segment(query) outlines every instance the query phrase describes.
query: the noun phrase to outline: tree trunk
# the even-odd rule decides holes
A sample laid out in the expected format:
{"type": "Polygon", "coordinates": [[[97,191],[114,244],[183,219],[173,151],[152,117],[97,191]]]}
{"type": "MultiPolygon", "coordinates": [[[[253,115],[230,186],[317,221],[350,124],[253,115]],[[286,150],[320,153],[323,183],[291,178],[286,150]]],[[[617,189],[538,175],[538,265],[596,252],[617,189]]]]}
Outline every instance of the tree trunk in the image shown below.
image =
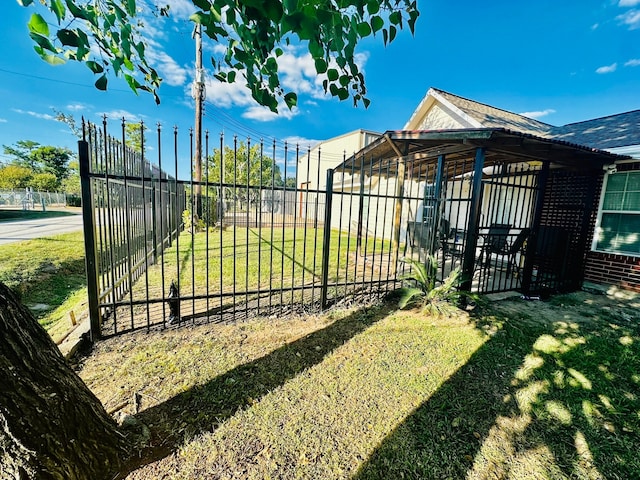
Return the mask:
{"type": "Polygon", "coordinates": [[[70,367],[46,332],[6,286],[0,283],[0,479],[92,479],[115,478],[126,456],[125,439],[118,431],[115,423],[106,412],[100,402],[70,367]]]}

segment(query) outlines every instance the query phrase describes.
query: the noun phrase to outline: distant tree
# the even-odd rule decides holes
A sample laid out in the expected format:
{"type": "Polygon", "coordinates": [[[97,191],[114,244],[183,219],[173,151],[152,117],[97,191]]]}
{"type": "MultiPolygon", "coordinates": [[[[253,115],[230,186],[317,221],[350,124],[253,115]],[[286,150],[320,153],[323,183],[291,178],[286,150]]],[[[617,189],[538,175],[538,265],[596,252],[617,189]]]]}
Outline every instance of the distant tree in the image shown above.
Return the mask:
{"type": "Polygon", "coordinates": [[[62,182],[61,189],[64,193],[71,195],[80,196],[81,194],[81,189],[80,178],[78,174],[72,174],[62,182]]]}
{"type": "Polygon", "coordinates": [[[69,175],[69,163],[72,157],[72,152],[67,148],[52,146],[44,146],[29,140],[21,140],[10,146],[4,146],[4,153],[12,157],[9,164],[29,169],[32,174],[43,173],[49,173],[54,175],[57,180],[59,186],[64,179],[69,175]]]}
{"type": "Polygon", "coordinates": [[[38,171],[38,165],[36,165],[36,161],[32,156],[33,151],[40,146],[40,143],[29,140],[21,140],[16,142],[16,144],[11,146],[3,145],[4,154],[12,157],[10,163],[16,165],[30,169],[33,171],[38,171]]]}
{"type": "Polygon", "coordinates": [[[25,188],[29,186],[29,183],[35,173],[30,169],[19,165],[11,164],[0,168],[0,189],[13,190],[25,188]]]}
{"type": "Polygon", "coordinates": [[[60,184],[69,174],[69,162],[73,155],[70,149],[52,146],[41,146],[31,151],[31,157],[35,163],[43,173],[50,173],[54,175],[60,184]]]}
{"type": "Polygon", "coordinates": [[[285,187],[291,188],[295,188],[297,186],[295,177],[287,177],[284,183],[285,187]]]}
{"type": "Polygon", "coordinates": [[[128,147],[135,152],[143,152],[143,157],[146,152],[146,138],[143,146],[144,133],[148,130],[147,126],[140,122],[134,122],[130,123],[125,123],[125,142],[128,147]]]}
{"type": "Polygon", "coordinates": [[[29,186],[35,191],[48,192],[55,192],[59,190],[61,185],[60,183],[54,174],[47,172],[43,172],[41,173],[37,173],[33,175],[29,182],[29,186]]]}
{"type": "MultiPolygon", "coordinates": [[[[261,153],[260,145],[254,145],[249,148],[245,142],[240,142],[235,150],[231,147],[225,146],[222,154],[224,177],[223,183],[235,183],[241,186],[247,184],[247,178],[251,186],[269,186],[273,184],[280,187],[283,183],[280,169],[271,158],[261,153]]],[[[215,149],[212,155],[208,157],[205,172],[208,177],[208,181],[212,183],[219,183],[221,175],[220,149],[215,149]]]]}

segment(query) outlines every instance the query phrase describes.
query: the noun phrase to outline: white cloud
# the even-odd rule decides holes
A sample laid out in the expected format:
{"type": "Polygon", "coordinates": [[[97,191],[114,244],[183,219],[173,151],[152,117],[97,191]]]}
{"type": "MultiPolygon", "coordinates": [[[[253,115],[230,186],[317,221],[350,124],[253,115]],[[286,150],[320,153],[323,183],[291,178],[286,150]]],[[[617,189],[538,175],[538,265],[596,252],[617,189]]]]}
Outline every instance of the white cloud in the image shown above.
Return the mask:
{"type": "Polygon", "coordinates": [[[304,137],[294,136],[284,137],[282,140],[290,145],[298,145],[302,149],[306,150],[308,148],[312,148],[321,141],[320,140],[314,139],[308,139],[304,137]]]}
{"type": "Polygon", "coordinates": [[[146,55],[151,64],[159,71],[160,75],[167,84],[173,86],[179,86],[185,84],[187,77],[187,70],[181,66],[171,57],[169,55],[150,46],[146,55]]]}
{"type": "Polygon", "coordinates": [[[69,104],[65,107],[67,110],[74,111],[80,111],[87,110],[88,106],[82,103],[71,103],[73,104],[69,104]]]}
{"type": "Polygon", "coordinates": [[[255,103],[251,96],[250,90],[239,80],[233,83],[229,83],[221,82],[213,78],[206,78],[205,83],[207,99],[211,101],[216,106],[224,108],[229,108],[235,106],[245,107],[255,103]]]}
{"type": "Polygon", "coordinates": [[[266,107],[259,105],[253,105],[246,109],[242,116],[244,118],[265,122],[272,121],[280,118],[291,119],[299,114],[299,109],[296,107],[290,110],[283,101],[278,103],[278,113],[276,114],[266,107]]]}
{"type": "Polygon", "coordinates": [[[640,66],[640,59],[631,59],[624,63],[625,68],[626,67],[633,67],[640,66]]]}
{"type": "Polygon", "coordinates": [[[552,114],[556,112],[554,109],[544,109],[546,110],[538,111],[523,112],[519,114],[523,116],[530,118],[535,119],[536,119],[552,114]]]}
{"type": "Polygon", "coordinates": [[[99,115],[106,115],[108,119],[118,120],[122,120],[123,118],[128,122],[139,122],[142,120],[141,116],[136,115],[122,109],[117,110],[113,110],[108,112],[103,112],[99,115]]]}
{"type": "Polygon", "coordinates": [[[632,30],[640,28],[640,10],[632,9],[623,14],[616,17],[617,20],[624,25],[628,26],[630,30],[632,30]]]}
{"type": "Polygon", "coordinates": [[[6,123],[9,121],[5,119],[3,119],[5,118],[0,118],[0,123],[6,123]]]}
{"type": "Polygon", "coordinates": [[[187,0],[163,0],[162,4],[170,6],[169,15],[177,19],[182,18],[188,17],[192,14],[195,13],[196,9],[191,1],[187,0]]]}
{"type": "Polygon", "coordinates": [[[599,24],[597,23],[596,23],[592,25],[591,28],[593,30],[595,30],[599,28],[599,24]]]}
{"type": "Polygon", "coordinates": [[[640,0],[619,0],[618,6],[623,7],[633,7],[639,4],[640,4],[640,0]]]}
{"type": "MultiPolygon", "coordinates": [[[[310,54],[302,51],[299,47],[288,46],[283,48],[284,52],[277,60],[281,86],[287,91],[295,91],[298,95],[298,105],[304,104],[317,105],[315,100],[332,98],[326,94],[322,85],[325,75],[317,75],[314,62],[310,54]]],[[[259,105],[251,96],[251,92],[245,85],[239,75],[235,83],[230,84],[221,82],[214,79],[208,78],[205,82],[208,100],[216,106],[222,108],[241,107],[245,109],[242,115],[245,118],[266,122],[281,118],[291,119],[301,112],[298,108],[289,109],[281,100],[278,106],[279,114],[275,114],[268,109],[259,105]]],[[[368,52],[355,54],[355,61],[361,71],[363,71],[369,56],[368,52]]],[[[333,60],[328,68],[338,68],[333,60]]]]}
{"type": "Polygon", "coordinates": [[[596,68],[596,73],[599,74],[605,74],[615,72],[617,68],[617,63],[613,63],[613,64],[606,66],[602,66],[597,69],[596,68]]]}
{"type": "Polygon", "coordinates": [[[19,109],[11,109],[17,113],[29,115],[39,119],[50,120],[54,121],[55,119],[54,115],[40,113],[32,111],[27,111],[19,109]]]}

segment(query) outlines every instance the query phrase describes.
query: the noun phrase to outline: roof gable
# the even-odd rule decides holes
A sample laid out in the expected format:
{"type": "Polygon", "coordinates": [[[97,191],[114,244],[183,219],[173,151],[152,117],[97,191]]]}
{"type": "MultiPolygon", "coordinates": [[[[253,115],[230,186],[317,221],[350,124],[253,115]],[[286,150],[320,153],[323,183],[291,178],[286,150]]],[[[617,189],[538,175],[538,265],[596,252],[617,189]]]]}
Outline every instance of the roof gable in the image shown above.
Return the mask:
{"type": "Polygon", "coordinates": [[[456,95],[431,87],[405,126],[404,130],[436,130],[470,128],[503,128],[545,138],[550,138],[601,149],[607,149],[640,145],[640,110],[574,123],[559,127],[456,95]]]}

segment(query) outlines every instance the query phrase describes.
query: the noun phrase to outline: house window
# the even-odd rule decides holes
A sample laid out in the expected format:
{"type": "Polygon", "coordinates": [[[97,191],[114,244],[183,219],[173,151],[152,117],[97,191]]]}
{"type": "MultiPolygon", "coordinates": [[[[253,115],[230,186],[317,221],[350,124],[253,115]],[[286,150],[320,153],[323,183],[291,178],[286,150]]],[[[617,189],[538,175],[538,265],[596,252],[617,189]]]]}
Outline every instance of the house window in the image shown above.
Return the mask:
{"type": "Polygon", "coordinates": [[[640,256],[640,172],[636,171],[607,174],[605,182],[601,208],[598,220],[598,227],[594,241],[594,249],[599,251],[640,256]]]}

